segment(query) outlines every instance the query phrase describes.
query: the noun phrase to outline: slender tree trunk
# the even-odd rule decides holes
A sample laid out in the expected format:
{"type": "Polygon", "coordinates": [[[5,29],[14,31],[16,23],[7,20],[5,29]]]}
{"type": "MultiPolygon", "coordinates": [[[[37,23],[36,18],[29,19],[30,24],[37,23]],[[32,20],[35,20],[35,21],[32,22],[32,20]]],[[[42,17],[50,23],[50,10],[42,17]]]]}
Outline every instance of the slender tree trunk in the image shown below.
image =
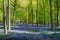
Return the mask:
{"type": "MultiPolygon", "coordinates": [[[[32,21],[31,22],[33,27],[33,11],[32,0],[29,0],[30,6],[31,7],[30,10],[29,15],[31,13],[32,14],[31,19],[32,17],[32,21]]],[[[29,20],[30,22],[30,19],[29,20]]]]}
{"type": "Polygon", "coordinates": [[[52,0],[50,0],[50,13],[51,25],[51,30],[55,29],[53,27],[53,23],[52,12],[52,0]]]}
{"type": "Polygon", "coordinates": [[[44,28],[46,26],[45,21],[45,9],[44,0],[43,0],[43,4],[44,16],[44,28]]]}
{"type": "Polygon", "coordinates": [[[29,23],[28,21],[29,17],[28,19],[29,15],[28,17],[29,12],[28,14],[28,7],[27,10],[27,25],[29,23]]]}
{"type": "MultiPolygon", "coordinates": [[[[41,10],[39,13],[39,23],[41,27],[41,10]]],[[[40,8],[40,4],[39,2],[39,6],[40,8]]]]}
{"type": "Polygon", "coordinates": [[[58,5],[58,0],[56,0],[57,11],[56,15],[56,19],[57,23],[56,21],[57,28],[58,27],[58,23],[59,25],[58,20],[58,14],[59,10],[58,5]]]}
{"type": "Polygon", "coordinates": [[[8,33],[7,30],[6,18],[6,2],[5,1],[7,0],[3,0],[3,20],[4,32],[6,35],[8,33]]]}
{"type": "Polygon", "coordinates": [[[10,24],[11,26],[10,21],[10,0],[8,0],[8,19],[7,17],[8,21],[8,31],[10,31],[10,24]]]}
{"type": "Polygon", "coordinates": [[[39,23],[41,27],[41,21],[40,20],[41,16],[40,18],[40,12],[39,15],[39,23]]]}
{"type": "Polygon", "coordinates": [[[44,18],[44,28],[46,26],[45,21],[45,3],[44,5],[45,0],[43,0],[43,6],[44,18]]]}
{"type": "Polygon", "coordinates": [[[44,27],[46,27],[45,20],[45,10],[44,13],[44,27]]]}
{"type": "MultiPolygon", "coordinates": [[[[28,4],[28,23],[30,23],[30,15],[29,17],[30,13],[29,6],[28,4]]],[[[29,2],[30,2],[30,1],[29,0],[29,2]]]]}
{"type": "Polygon", "coordinates": [[[31,1],[31,5],[32,9],[31,7],[32,18],[32,27],[33,25],[33,11],[32,0],[31,1]]]}
{"type": "Polygon", "coordinates": [[[13,18],[13,26],[17,25],[16,24],[16,0],[14,0],[14,7],[13,18]]]}
{"type": "Polygon", "coordinates": [[[29,16],[29,4],[28,7],[28,23],[30,23],[29,16]]]}
{"type": "Polygon", "coordinates": [[[36,7],[37,5],[36,12],[36,18],[37,28],[38,26],[38,0],[37,1],[36,7]]]}

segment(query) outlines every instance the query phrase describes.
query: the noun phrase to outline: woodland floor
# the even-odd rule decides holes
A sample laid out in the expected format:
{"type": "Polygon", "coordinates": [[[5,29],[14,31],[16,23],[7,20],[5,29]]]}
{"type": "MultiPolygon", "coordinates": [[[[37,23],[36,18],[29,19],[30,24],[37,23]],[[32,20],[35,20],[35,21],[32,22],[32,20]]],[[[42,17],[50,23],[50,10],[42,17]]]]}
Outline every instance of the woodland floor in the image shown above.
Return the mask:
{"type": "Polygon", "coordinates": [[[23,24],[19,25],[21,24],[15,26],[11,26],[11,31],[6,35],[5,36],[3,32],[4,32],[2,25],[0,27],[0,32],[1,36],[0,34],[0,40],[60,40],[60,27],[55,28],[54,26],[54,29],[57,29],[53,31],[49,28],[51,27],[46,26],[48,27],[38,27],[35,25],[32,26],[31,24],[21,25],[23,24]]]}

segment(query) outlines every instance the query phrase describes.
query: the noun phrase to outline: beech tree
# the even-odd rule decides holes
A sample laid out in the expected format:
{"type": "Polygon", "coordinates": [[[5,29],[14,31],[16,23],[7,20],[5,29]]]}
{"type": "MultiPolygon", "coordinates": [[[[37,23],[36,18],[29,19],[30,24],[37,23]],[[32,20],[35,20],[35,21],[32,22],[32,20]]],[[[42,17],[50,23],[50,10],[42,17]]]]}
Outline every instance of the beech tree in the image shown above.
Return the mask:
{"type": "Polygon", "coordinates": [[[6,35],[10,30],[10,0],[8,0],[8,2],[5,0],[3,0],[3,20],[4,32],[6,35]],[[6,1],[8,4],[8,8],[6,3],[6,1]],[[8,11],[8,12],[7,13],[7,11],[8,11]]]}
{"type": "Polygon", "coordinates": [[[13,26],[17,25],[16,24],[16,10],[17,0],[14,0],[14,4],[13,9],[14,10],[13,13],[13,26]]]}
{"type": "Polygon", "coordinates": [[[7,15],[8,13],[7,17],[8,21],[7,20],[8,25],[7,23],[8,29],[9,32],[10,30],[10,24],[11,26],[10,21],[10,0],[8,0],[8,8],[7,11],[8,11],[7,15]]]}
{"type": "Polygon", "coordinates": [[[51,30],[55,29],[53,27],[53,22],[52,11],[52,0],[50,0],[50,16],[51,26],[51,30]]]}
{"type": "Polygon", "coordinates": [[[7,29],[6,18],[6,2],[7,1],[3,0],[3,23],[4,29],[4,33],[7,34],[7,29]]]}
{"type": "Polygon", "coordinates": [[[38,0],[37,0],[36,9],[36,18],[37,28],[38,26],[38,0]]]}
{"type": "Polygon", "coordinates": [[[56,16],[56,24],[57,28],[59,23],[58,22],[58,18],[59,14],[58,16],[59,10],[58,0],[56,0],[56,5],[57,9],[56,16]]]}

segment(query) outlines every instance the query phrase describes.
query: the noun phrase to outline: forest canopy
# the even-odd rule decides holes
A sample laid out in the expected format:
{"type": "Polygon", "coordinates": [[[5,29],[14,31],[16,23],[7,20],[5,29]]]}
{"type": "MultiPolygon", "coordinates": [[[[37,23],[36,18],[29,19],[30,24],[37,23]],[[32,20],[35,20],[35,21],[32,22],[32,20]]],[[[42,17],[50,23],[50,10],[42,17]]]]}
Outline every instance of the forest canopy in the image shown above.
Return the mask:
{"type": "MultiPolygon", "coordinates": [[[[32,23],[33,20],[33,23],[36,23],[36,19],[38,20],[38,23],[44,23],[45,22],[45,24],[47,24],[50,23],[50,0],[38,0],[38,1],[37,0],[16,0],[16,3],[15,0],[11,0],[11,3],[10,4],[11,7],[10,8],[11,9],[10,11],[11,11],[10,16],[11,16],[11,23],[13,20],[14,17],[13,18],[14,10],[15,10],[16,21],[23,21],[23,22],[26,22],[29,21],[29,23],[32,23]],[[36,15],[38,15],[37,18],[36,18],[36,15]],[[32,20],[32,19],[34,19],[32,20]],[[38,18],[38,19],[37,18],[38,18]]],[[[58,9],[57,9],[57,1],[56,0],[52,0],[51,4],[52,3],[52,19],[54,19],[52,20],[53,21],[53,23],[56,23],[56,20],[57,18],[56,17],[57,17],[57,10],[58,10],[58,22],[60,23],[60,14],[59,13],[60,13],[60,1],[58,0],[58,9]]],[[[3,21],[3,0],[0,0],[0,22],[2,22],[3,21]]],[[[7,2],[6,2],[7,3],[7,2]]]]}

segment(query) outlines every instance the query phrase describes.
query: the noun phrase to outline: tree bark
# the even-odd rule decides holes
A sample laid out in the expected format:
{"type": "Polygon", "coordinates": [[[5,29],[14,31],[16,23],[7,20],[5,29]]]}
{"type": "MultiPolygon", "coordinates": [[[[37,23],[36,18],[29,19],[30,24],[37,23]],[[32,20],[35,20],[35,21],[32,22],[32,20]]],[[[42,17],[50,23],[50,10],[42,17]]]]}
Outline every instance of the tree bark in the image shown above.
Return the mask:
{"type": "Polygon", "coordinates": [[[13,18],[13,26],[17,25],[16,24],[16,0],[14,0],[14,7],[13,18]]]}
{"type": "Polygon", "coordinates": [[[45,16],[45,9],[44,0],[43,1],[43,5],[44,17],[44,27],[46,27],[45,16]]]}
{"type": "Polygon", "coordinates": [[[8,19],[7,17],[8,21],[7,24],[8,22],[8,31],[12,30],[10,28],[11,23],[10,25],[10,0],[8,0],[8,11],[7,9],[8,13],[8,19]]]}
{"type": "Polygon", "coordinates": [[[4,32],[6,35],[8,33],[7,30],[6,18],[6,4],[5,0],[3,0],[3,20],[4,32]]]}
{"type": "Polygon", "coordinates": [[[32,0],[31,1],[31,5],[32,9],[31,7],[32,18],[32,27],[33,25],[33,11],[32,0]]]}
{"type": "Polygon", "coordinates": [[[58,23],[59,25],[58,20],[58,14],[59,10],[58,5],[58,0],[56,0],[57,11],[56,16],[56,24],[58,28],[58,23]]]}
{"type": "Polygon", "coordinates": [[[36,18],[37,28],[38,26],[38,0],[37,1],[36,7],[37,5],[36,12],[36,18]]]}
{"type": "Polygon", "coordinates": [[[55,29],[53,27],[53,23],[52,12],[52,0],[50,0],[50,13],[51,25],[51,30],[55,29]]]}

